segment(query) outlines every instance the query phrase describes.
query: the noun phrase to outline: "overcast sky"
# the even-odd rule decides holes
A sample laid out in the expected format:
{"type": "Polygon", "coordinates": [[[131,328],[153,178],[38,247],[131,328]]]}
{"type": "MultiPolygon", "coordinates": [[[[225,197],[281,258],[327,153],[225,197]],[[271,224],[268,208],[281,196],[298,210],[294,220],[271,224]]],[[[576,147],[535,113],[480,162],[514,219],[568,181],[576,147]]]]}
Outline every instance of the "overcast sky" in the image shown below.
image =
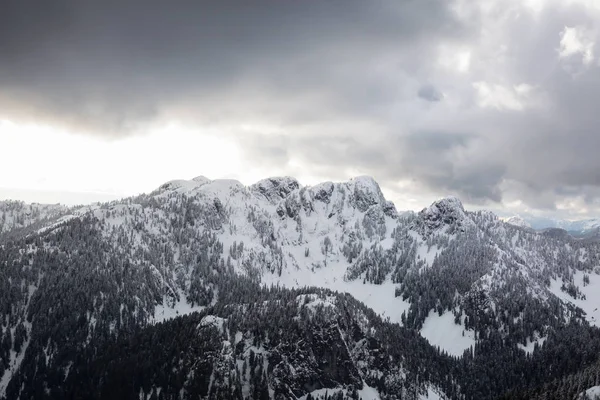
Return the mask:
{"type": "Polygon", "coordinates": [[[266,176],[293,175],[306,185],[325,180],[341,181],[362,174],[372,175],[399,209],[419,209],[438,197],[457,194],[469,208],[484,207],[508,214],[534,212],[571,218],[600,216],[600,51],[600,3],[596,0],[448,0],[214,1],[54,1],[4,0],[0,14],[0,198],[21,198],[29,201],[74,203],[102,200],[150,191],[167,180],[205,175],[211,178],[234,178],[248,184],[266,176]]]}

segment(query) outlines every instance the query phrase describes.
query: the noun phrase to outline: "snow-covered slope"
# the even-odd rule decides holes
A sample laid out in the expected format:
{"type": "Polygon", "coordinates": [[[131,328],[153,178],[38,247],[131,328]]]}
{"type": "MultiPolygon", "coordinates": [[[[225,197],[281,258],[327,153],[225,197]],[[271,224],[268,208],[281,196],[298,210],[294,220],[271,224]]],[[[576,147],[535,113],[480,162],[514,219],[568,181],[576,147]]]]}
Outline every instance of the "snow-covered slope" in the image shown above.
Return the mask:
{"type": "Polygon", "coordinates": [[[585,313],[585,317],[590,324],[600,327],[600,275],[596,272],[587,273],[580,271],[575,272],[571,280],[566,283],[558,279],[552,280],[550,288],[551,292],[565,302],[572,304],[582,309],[585,313]]]}
{"type": "Polygon", "coordinates": [[[29,204],[19,201],[0,201],[0,235],[15,229],[24,228],[46,220],[50,220],[59,216],[67,212],[68,208],[59,204],[52,205],[48,204],[39,204],[37,203],[29,204]]]}
{"type": "Polygon", "coordinates": [[[440,316],[432,310],[425,321],[421,330],[421,335],[428,340],[431,344],[444,350],[450,355],[458,357],[462,356],[465,350],[472,348],[476,343],[473,330],[466,329],[460,324],[454,323],[454,317],[451,312],[447,312],[440,316]]]}

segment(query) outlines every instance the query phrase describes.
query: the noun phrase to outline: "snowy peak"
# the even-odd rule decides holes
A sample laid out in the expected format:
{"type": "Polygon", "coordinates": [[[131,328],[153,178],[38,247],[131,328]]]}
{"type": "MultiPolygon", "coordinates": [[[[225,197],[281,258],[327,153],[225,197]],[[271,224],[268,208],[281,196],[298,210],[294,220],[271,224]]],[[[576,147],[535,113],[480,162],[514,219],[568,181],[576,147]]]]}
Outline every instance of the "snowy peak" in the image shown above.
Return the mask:
{"type": "Polygon", "coordinates": [[[295,190],[300,188],[298,181],[294,178],[285,176],[287,177],[273,177],[262,180],[250,186],[250,190],[254,193],[267,198],[272,204],[276,204],[281,200],[285,198],[295,190]]]}
{"type": "Polygon", "coordinates": [[[161,193],[174,191],[183,192],[191,191],[206,184],[211,182],[210,180],[204,177],[200,176],[195,178],[191,180],[185,180],[181,179],[177,180],[172,180],[161,185],[157,190],[157,191],[161,193]]]}
{"type": "Polygon", "coordinates": [[[447,197],[436,201],[426,208],[419,212],[418,217],[422,224],[430,230],[437,230],[445,226],[454,227],[462,227],[468,219],[461,201],[455,197],[447,197]]]}
{"type": "Polygon", "coordinates": [[[353,197],[354,203],[359,210],[363,212],[367,211],[371,206],[379,204],[382,205],[386,203],[386,201],[377,182],[372,177],[366,176],[360,176],[349,180],[348,185],[353,189],[353,197]]]}
{"type": "Polygon", "coordinates": [[[228,196],[241,191],[245,189],[244,185],[239,181],[231,179],[223,179],[211,180],[203,176],[199,176],[189,180],[174,180],[167,182],[162,185],[155,191],[151,194],[162,194],[172,192],[189,195],[196,193],[203,193],[208,195],[221,196],[228,196]]]}
{"type": "Polygon", "coordinates": [[[436,209],[442,212],[452,211],[457,210],[463,213],[465,212],[464,207],[461,201],[456,197],[452,196],[448,196],[433,202],[429,209],[432,210],[436,209]]]}
{"type": "Polygon", "coordinates": [[[201,185],[211,182],[211,180],[207,178],[206,177],[201,175],[194,178],[191,180],[201,185]]]}
{"type": "MultiPolygon", "coordinates": [[[[326,182],[307,188],[314,200],[321,201],[325,203],[329,203],[336,188],[350,195],[350,198],[353,205],[362,212],[367,211],[371,206],[378,205],[385,205],[387,202],[378,184],[372,177],[364,176],[360,176],[351,179],[350,181],[343,183],[338,183],[326,182]]],[[[288,197],[295,191],[299,190],[301,187],[297,180],[291,177],[272,177],[260,181],[249,187],[250,191],[257,195],[268,199],[270,203],[275,204],[288,197]]]]}
{"type": "Polygon", "coordinates": [[[531,225],[522,218],[523,217],[517,216],[511,216],[503,221],[514,226],[516,226],[526,228],[531,228],[531,225]]]}
{"type": "Polygon", "coordinates": [[[315,203],[323,203],[326,209],[333,207],[332,202],[336,203],[335,207],[339,212],[343,208],[350,207],[364,213],[373,208],[381,209],[384,215],[396,219],[398,214],[394,204],[390,201],[386,200],[378,184],[372,177],[360,176],[341,183],[325,182],[312,186],[302,187],[296,179],[288,176],[266,178],[246,187],[238,181],[225,179],[211,180],[203,176],[199,176],[190,180],[172,180],[160,186],[153,194],[166,194],[170,193],[191,194],[197,194],[218,197],[223,201],[235,194],[244,192],[243,201],[250,196],[260,203],[265,201],[272,206],[276,206],[280,216],[286,214],[293,218],[301,207],[309,214],[315,211],[315,203]]]}

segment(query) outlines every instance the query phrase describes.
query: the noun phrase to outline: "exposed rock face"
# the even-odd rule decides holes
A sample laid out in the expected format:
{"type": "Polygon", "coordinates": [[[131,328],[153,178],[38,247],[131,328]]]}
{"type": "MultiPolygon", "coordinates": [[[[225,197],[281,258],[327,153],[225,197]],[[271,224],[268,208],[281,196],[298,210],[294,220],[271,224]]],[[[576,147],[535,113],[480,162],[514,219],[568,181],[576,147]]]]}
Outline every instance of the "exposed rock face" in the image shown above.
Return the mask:
{"type": "Polygon", "coordinates": [[[465,226],[473,223],[466,215],[462,202],[457,197],[446,197],[435,202],[430,206],[422,210],[418,215],[419,221],[424,233],[428,231],[431,232],[441,229],[451,232],[457,229],[464,231],[465,226]]]}
{"type": "Polygon", "coordinates": [[[300,188],[300,186],[297,180],[291,177],[274,177],[266,179],[260,181],[250,187],[251,191],[262,195],[272,203],[275,204],[285,198],[291,193],[300,188]]]}
{"type": "Polygon", "coordinates": [[[351,180],[347,185],[353,187],[353,204],[362,212],[364,212],[372,206],[377,205],[384,205],[386,201],[377,182],[372,177],[364,176],[360,176],[351,180]]]}

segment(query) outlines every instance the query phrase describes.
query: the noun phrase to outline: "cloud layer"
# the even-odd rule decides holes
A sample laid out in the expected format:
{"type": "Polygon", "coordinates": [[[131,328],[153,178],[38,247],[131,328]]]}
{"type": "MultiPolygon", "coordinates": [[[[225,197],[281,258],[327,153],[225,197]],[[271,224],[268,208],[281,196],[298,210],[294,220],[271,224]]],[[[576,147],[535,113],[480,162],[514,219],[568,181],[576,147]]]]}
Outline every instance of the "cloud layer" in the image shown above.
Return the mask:
{"type": "Polygon", "coordinates": [[[600,9],[591,1],[496,0],[488,2],[419,0],[366,2],[360,1],[299,2],[271,1],[180,2],[175,5],[157,1],[70,1],[40,2],[7,0],[0,15],[0,118],[58,126],[80,134],[104,135],[110,140],[141,133],[154,125],[174,119],[192,126],[211,127],[238,141],[246,160],[286,171],[297,165],[319,177],[342,180],[355,171],[373,175],[392,192],[409,191],[431,195],[457,194],[472,204],[487,204],[591,214],[600,212],[600,167],[597,105],[600,101],[600,23],[600,9]]]}

